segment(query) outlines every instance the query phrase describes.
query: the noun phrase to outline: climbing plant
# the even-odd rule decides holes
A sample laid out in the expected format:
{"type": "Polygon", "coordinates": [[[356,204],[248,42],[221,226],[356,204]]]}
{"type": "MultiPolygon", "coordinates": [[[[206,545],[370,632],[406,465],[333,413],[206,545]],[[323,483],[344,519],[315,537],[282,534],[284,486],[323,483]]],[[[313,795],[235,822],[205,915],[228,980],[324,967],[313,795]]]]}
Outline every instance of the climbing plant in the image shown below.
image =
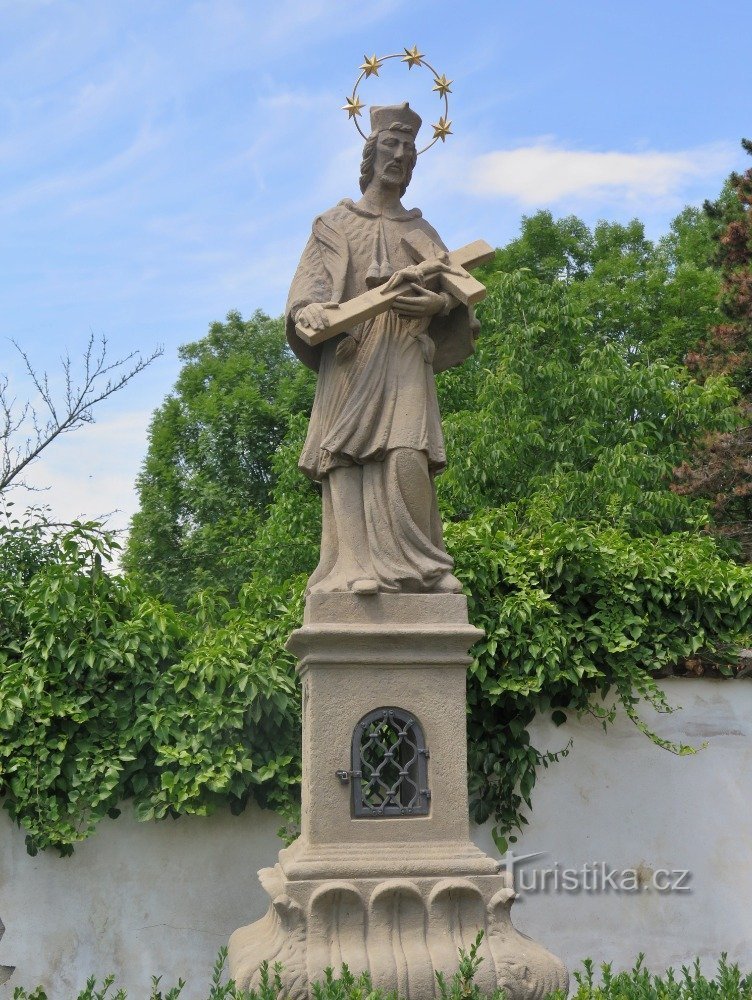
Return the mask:
{"type": "Polygon", "coordinates": [[[179,611],[106,568],[116,543],[95,524],[75,524],[63,530],[48,529],[39,515],[25,521],[8,516],[0,531],[0,550],[4,553],[0,608],[0,786],[6,810],[25,827],[30,854],[51,845],[68,854],[75,843],[90,835],[105,816],[117,816],[118,804],[130,798],[140,819],[156,819],[188,813],[206,814],[222,803],[239,812],[250,799],[284,814],[294,806],[299,779],[298,697],[290,660],[279,639],[298,617],[298,605],[267,595],[263,610],[243,600],[233,609],[207,594],[196,598],[188,614],[179,611]],[[40,532],[46,540],[41,560],[31,560],[27,548],[38,554],[40,532]]]}

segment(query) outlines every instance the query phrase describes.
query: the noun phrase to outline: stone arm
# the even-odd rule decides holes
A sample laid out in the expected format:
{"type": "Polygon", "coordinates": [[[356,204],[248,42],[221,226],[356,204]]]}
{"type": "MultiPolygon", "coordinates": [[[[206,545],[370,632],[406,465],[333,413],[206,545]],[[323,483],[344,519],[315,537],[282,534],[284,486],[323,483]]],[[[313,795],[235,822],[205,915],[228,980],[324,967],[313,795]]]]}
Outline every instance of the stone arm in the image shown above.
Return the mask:
{"type": "Polygon", "coordinates": [[[296,332],[295,323],[302,310],[312,303],[323,303],[341,300],[348,260],[346,244],[337,251],[336,246],[325,242],[326,230],[333,230],[331,226],[323,226],[320,218],[314,222],[313,231],[304,250],[290,288],[285,313],[287,339],[293,351],[306,366],[317,371],[320,363],[321,348],[309,346],[296,332]],[[338,290],[339,298],[335,299],[338,290]]]}

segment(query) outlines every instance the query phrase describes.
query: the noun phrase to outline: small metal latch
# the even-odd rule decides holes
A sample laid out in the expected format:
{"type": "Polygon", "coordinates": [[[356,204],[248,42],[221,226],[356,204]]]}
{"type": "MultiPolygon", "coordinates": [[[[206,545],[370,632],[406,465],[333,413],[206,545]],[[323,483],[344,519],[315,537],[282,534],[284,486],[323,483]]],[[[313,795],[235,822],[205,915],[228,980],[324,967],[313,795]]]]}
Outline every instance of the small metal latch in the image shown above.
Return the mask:
{"type": "Polygon", "coordinates": [[[361,771],[356,771],[340,769],[340,770],[335,771],[335,774],[342,784],[347,784],[353,778],[359,778],[363,775],[361,771]]]}

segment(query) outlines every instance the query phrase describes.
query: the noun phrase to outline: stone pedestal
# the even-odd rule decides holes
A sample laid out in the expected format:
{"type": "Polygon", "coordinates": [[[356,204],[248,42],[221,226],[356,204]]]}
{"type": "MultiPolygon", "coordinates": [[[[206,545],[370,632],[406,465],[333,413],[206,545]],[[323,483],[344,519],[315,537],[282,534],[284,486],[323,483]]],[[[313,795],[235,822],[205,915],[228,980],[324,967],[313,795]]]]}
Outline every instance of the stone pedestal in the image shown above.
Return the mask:
{"type": "Polygon", "coordinates": [[[354,973],[368,969],[376,986],[422,1000],[435,995],[435,971],[455,972],[459,947],[469,948],[481,928],[485,931],[478,982],[483,989],[505,988],[511,1000],[532,1000],[567,984],[567,972],[557,958],[513,928],[509,913],[515,895],[511,877],[470,841],[467,793],[465,683],[469,646],[482,634],[468,623],[465,596],[445,594],[328,594],[309,597],[303,627],[292,634],[288,647],[298,656],[303,692],[303,775],[301,836],[279,855],[279,864],[258,874],[272,902],[265,918],[235,932],[230,941],[230,973],[241,987],[257,986],[261,962],[282,963],[282,978],[291,1000],[302,1000],[325,969],[346,963],[354,973]],[[410,750],[391,749],[378,723],[367,722],[381,709],[393,712],[393,732],[404,733],[410,750]]]}

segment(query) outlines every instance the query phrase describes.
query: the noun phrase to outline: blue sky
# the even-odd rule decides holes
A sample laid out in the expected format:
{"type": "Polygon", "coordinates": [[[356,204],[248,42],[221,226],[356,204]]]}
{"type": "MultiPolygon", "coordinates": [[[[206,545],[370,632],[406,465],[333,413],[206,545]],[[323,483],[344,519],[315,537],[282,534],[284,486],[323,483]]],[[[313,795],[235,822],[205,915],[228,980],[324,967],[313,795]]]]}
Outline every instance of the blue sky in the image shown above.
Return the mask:
{"type": "MultiPolygon", "coordinates": [[[[455,134],[421,158],[405,203],[419,206],[450,245],[481,238],[500,245],[516,235],[521,215],[543,208],[589,221],[644,219],[649,235],[659,237],[680,207],[715,195],[728,171],[748,166],[738,139],[752,133],[750,120],[752,5],[748,0],[622,0],[503,0],[460,3],[392,0],[364,4],[317,0],[170,0],[0,0],[0,367],[22,398],[28,389],[9,337],[19,342],[37,366],[55,374],[61,353],[80,354],[91,332],[108,337],[112,357],[164,345],[164,357],[96,412],[96,423],[59,440],[32,469],[27,479],[50,490],[36,496],[65,518],[116,511],[110,523],[122,528],[137,505],[132,485],[146,450],[148,418],[175,383],[178,345],[198,338],[229,310],[281,312],[291,276],[315,215],[344,196],[356,196],[361,140],[341,109],[365,54],[385,55],[416,44],[438,71],[454,80],[449,106],[455,134]]],[[[393,61],[361,93],[368,104],[408,99],[429,124],[442,110],[428,73],[393,61]]]]}

